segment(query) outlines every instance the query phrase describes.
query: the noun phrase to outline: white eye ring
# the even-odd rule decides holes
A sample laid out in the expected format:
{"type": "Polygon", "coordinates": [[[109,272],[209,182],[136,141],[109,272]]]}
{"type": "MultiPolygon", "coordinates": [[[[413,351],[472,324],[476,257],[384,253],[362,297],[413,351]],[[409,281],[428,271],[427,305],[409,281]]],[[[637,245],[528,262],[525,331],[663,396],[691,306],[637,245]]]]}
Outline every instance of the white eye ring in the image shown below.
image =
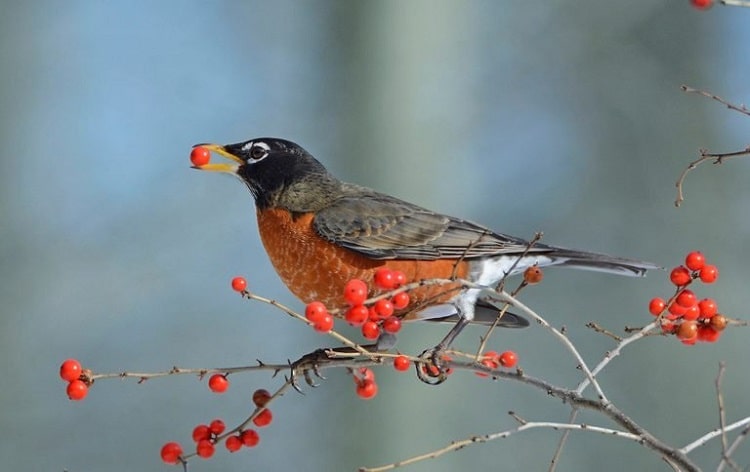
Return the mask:
{"type": "Polygon", "coordinates": [[[263,159],[268,156],[270,150],[270,146],[263,142],[257,142],[253,143],[248,143],[250,156],[246,162],[249,163],[254,163],[259,161],[263,159]]]}

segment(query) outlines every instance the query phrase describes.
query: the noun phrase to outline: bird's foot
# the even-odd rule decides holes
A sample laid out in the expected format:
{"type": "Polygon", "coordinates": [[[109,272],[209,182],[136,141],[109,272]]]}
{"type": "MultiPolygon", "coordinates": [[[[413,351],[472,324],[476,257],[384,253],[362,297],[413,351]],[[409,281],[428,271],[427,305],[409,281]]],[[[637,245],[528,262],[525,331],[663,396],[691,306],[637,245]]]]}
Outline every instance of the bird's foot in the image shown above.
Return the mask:
{"type": "Polygon", "coordinates": [[[444,349],[439,345],[434,348],[426,350],[419,356],[420,362],[415,364],[416,372],[417,376],[421,381],[430,385],[438,385],[444,382],[450,372],[450,368],[446,367],[444,349]]]}
{"type": "Polygon", "coordinates": [[[297,383],[297,379],[302,376],[309,387],[318,387],[320,383],[316,383],[313,377],[324,380],[326,379],[320,372],[320,366],[333,358],[329,354],[329,350],[323,349],[319,349],[304,355],[296,361],[290,363],[290,370],[291,372],[289,380],[291,384],[298,392],[303,393],[297,383]]]}

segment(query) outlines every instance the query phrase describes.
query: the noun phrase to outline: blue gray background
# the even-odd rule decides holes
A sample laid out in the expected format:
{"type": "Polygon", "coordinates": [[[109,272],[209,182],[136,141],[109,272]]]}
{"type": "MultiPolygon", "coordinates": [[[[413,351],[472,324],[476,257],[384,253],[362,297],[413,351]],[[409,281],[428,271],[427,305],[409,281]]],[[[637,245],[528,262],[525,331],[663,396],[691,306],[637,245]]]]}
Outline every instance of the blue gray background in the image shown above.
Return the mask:
{"type": "MultiPolygon", "coordinates": [[[[71,404],[56,373],[61,360],[72,356],[99,372],[236,365],[293,358],[331,341],[268,307],[243,301],[228,288],[231,276],[244,273],[255,291],[300,308],[270,267],[258,238],[251,198],[242,185],[228,177],[198,173],[189,168],[189,149],[194,142],[234,142],[268,134],[298,141],[339,176],[522,237],[544,230],[545,242],[640,258],[671,267],[696,247],[721,267],[720,284],[699,289],[730,316],[747,317],[748,161],[703,167],[688,177],[684,208],[673,208],[675,177],[701,146],[724,152],[746,147],[750,118],[679,90],[680,83],[707,88],[739,103],[750,97],[747,79],[750,9],[720,8],[701,14],[686,1],[384,2],[176,2],[3,2],[0,18],[0,136],[3,148],[0,175],[0,372],[0,453],[2,469],[60,471],[168,470],[157,457],[162,442],[175,439],[187,445],[193,425],[218,417],[237,422],[249,412],[249,392],[260,387],[275,389],[281,381],[264,374],[234,375],[228,394],[216,396],[193,377],[161,379],[138,385],[133,381],[98,381],[85,401],[71,404]]],[[[437,389],[385,367],[379,370],[380,395],[370,402],[360,401],[344,371],[332,372],[320,388],[287,395],[274,406],[276,422],[262,432],[260,448],[231,455],[221,449],[211,461],[195,461],[190,470],[347,470],[386,463],[440,447],[452,440],[512,428],[511,409],[529,420],[565,421],[567,407],[528,386],[458,374],[437,389]]],[[[733,328],[716,344],[687,348],[671,339],[651,338],[632,346],[600,379],[613,401],[667,443],[681,446],[718,424],[713,382],[719,360],[726,360],[725,396],[729,421],[749,415],[747,331],[733,328]]],[[[591,363],[612,347],[611,341],[582,327],[592,319],[614,330],[648,322],[647,299],[670,293],[665,272],[640,280],[549,270],[544,284],[524,292],[523,300],[556,325],[563,325],[591,363]]],[[[414,465],[409,470],[546,470],[559,434],[537,430],[414,465]]],[[[527,373],[570,387],[581,379],[571,356],[541,328],[497,333],[489,348],[516,350],[527,373]]],[[[658,456],[628,442],[590,434],[574,434],[560,462],[559,471],[604,470],[621,463],[633,470],[669,470],[658,456]]],[[[408,325],[399,347],[416,353],[443,337],[445,326],[408,325]]],[[[720,451],[716,440],[692,456],[703,467],[715,466],[720,451]]],[[[461,338],[461,346],[474,347],[481,332],[473,329],[461,338]]],[[[589,413],[580,420],[610,426],[589,413]]],[[[750,457],[746,446],[737,457],[746,466],[750,457]]]]}

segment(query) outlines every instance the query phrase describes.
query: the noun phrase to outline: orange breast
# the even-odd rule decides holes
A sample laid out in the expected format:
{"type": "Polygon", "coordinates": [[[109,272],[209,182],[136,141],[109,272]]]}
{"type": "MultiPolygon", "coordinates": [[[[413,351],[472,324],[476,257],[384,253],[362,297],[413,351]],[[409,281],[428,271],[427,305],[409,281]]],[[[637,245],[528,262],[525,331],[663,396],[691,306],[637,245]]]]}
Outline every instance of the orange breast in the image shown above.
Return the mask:
{"type": "MultiPolygon", "coordinates": [[[[277,209],[269,209],[257,212],[259,230],[262,242],[275,269],[282,280],[292,292],[305,303],[317,300],[322,302],[331,309],[345,306],[343,288],[347,281],[353,278],[362,279],[371,286],[375,271],[381,267],[403,271],[409,282],[433,278],[449,278],[454,275],[459,278],[465,278],[468,272],[468,262],[452,260],[422,261],[414,260],[399,260],[375,261],[355,252],[338,246],[320,238],[312,227],[313,214],[304,214],[294,219],[288,211],[277,209]]],[[[405,312],[433,304],[444,303],[459,294],[457,284],[421,287],[410,292],[411,303],[405,312]]]]}

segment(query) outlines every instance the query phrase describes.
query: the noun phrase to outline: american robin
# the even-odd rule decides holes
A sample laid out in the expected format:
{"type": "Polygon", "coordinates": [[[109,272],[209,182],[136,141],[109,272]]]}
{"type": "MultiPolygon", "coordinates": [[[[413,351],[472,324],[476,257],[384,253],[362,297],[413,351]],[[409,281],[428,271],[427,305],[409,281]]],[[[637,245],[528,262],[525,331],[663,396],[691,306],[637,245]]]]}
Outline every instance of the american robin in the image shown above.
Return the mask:
{"type": "MultiPolygon", "coordinates": [[[[288,288],[305,303],[318,300],[330,307],[344,306],[343,288],[347,281],[357,277],[371,284],[376,269],[383,267],[403,271],[409,281],[437,278],[467,280],[483,286],[493,287],[506,276],[522,272],[530,266],[559,266],[641,277],[646,271],[658,267],[650,263],[536,243],[532,245],[523,239],[495,232],[479,224],[434,212],[403,200],[361,186],[340,181],[306,150],[291,141],[274,138],[258,138],[229,145],[197,144],[228,159],[233,163],[210,163],[193,167],[201,170],[231,173],[243,181],[254,197],[261,240],[276,271],[288,288]]],[[[499,310],[482,299],[479,289],[464,289],[457,283],[439,286],[424,286],[410,292],[410,305],[401,313],[407,319],[430,320],[457,319],[458,323],[441,345],[445,347],[467,322],[490,322],[496,319],[499,310]]],[[[521,327],[529,325],[525,318],[507,313],[500,321],[500,327],[521,327]]]]}

